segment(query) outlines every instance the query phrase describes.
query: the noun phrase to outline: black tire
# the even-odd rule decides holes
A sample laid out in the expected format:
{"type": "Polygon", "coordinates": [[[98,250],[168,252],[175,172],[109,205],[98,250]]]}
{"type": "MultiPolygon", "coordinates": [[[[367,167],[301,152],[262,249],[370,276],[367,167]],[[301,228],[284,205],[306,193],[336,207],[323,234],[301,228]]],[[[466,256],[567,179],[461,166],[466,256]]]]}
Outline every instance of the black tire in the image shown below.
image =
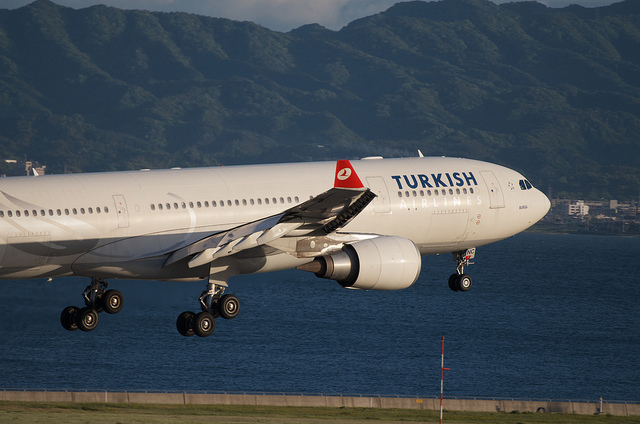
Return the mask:
{"type": "Polygon", "coordinates": [[[104,311],[110,314],[115,314],[121,311],[124,305],[124,301],[122,293],[117,290],[108,290],[102,295],[101,299],[101,303],[104,311]]]}
{"type": "Polygon", "coordinates": [[[462,274],[458,276],[457,283],[458,290],[462,292],[466,292],[470,290],[472,286],[472,278],[467,274],[462,274]]]}
{"type": "Polygon", "coordinates": [[[80,308],[73,306],[69,306],[62,311],[60,318],[60,320],[62,327],[69,331],[74,331],[79,329],[76,323],[76,317],[80,308]]]}
{"type": "Polygon", "coordinates": [[[235,295],[228,294],[221,297],[217,304],[217,311],[222,318],[227,319],[231,319],[236,318],[240,311],[240,303],[238,299],[235,295]]]}
{"type": "Polygon", "coordinates": [[[448,282],[449,288],[453,291],[458,291],[458,274],[452,274],[449,278],[448,282]]]}
{"type": "Polygon", "coordinates": [[[196,315],[193,331],[195,332],[195,334],[201,337],[206,337],[210,336],[213,332],[215,328],[215,321],[212,314],[208,312],[201,312],[196,315]]]}
{"type": "Polygon", "coordinates": [[[195,333],[193,329],[193,323],[195,319],[195,313],[189,311],[185,311],[179,315],[176,322],[176,326],[179,333],[184,336],[187,337],[193,336],[195,333]]]}
{"type": "Polygon", "coordinates": [[[82,331],[88,332],[93,330],[97,327],[98,323],[98,312],[94,308],[86,307],[79,310],[76,316],[76,324],[78,328],[82,331]]]}

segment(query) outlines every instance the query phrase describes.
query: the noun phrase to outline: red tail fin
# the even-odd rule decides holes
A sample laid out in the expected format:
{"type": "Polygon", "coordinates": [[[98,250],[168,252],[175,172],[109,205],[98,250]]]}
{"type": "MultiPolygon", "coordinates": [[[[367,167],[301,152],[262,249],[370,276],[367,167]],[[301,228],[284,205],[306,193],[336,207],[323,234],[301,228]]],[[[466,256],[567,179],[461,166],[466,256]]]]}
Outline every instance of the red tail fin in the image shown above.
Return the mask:
{"type": "Polygon", "coordinates": [[[361,188],[364,186],[352,166],[348,160],[338,160],[336,166],[336,170],[334,183],[334,187],[341,188],[361,188]]]}

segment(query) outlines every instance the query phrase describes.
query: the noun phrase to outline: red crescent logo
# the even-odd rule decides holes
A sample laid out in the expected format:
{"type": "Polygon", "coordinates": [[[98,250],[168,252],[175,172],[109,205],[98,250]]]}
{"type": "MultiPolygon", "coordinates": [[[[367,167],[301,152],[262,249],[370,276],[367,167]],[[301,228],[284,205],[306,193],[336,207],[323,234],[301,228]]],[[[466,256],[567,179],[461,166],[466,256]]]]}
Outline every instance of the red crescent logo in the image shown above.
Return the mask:
{"type": "Polygon", "coordinates": [[[337,179],[341,181],[347,180],[351,175],[352,172],[350,168],[342,168],[337,174],[337,179]]]}

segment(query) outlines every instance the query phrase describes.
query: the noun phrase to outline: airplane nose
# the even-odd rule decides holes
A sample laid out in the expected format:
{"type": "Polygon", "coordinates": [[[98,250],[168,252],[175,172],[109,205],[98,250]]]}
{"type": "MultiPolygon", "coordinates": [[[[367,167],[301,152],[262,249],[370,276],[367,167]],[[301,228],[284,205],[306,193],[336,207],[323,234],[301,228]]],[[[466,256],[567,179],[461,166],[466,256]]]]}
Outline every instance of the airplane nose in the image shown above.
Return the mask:
{"type": "Polygon", "coordinates": [[[536,206],[537,204],[536,213],[536,222],[540,220],[547,214],[550,209],[551,204],[549,199],[545,194],[538,190],[538,199],[536,199],[536,206]]]}

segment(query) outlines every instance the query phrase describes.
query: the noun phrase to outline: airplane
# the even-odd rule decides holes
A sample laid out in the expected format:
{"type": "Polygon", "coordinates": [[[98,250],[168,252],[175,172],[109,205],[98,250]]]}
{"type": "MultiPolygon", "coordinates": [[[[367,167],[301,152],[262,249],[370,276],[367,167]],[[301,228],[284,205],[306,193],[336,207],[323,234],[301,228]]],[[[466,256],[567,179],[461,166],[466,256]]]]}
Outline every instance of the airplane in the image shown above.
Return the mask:
{"type": "Polygon", "coordinates": [[[24,279],[81,276],[91,279],[82,294],[84,307],[69,306],[62,311],[59,321],[66,330],[92,331],[97,327],[99,312],[118,313],[125,303],[121,291],[109,289],[107,279],[130,279],[172,281],[202,281],[207,285],[198,299],[199,312],[186,311],[178,316],[175,326],[181,335],[207,337],[214,331],[216,318],[233,319],[240,313],[240,303],[236,295],[225,293],[231,276],[297,268],[337,282],[344,288],[366,290],[399,290],[413,285],[421,272],[421,255],[452,253],[456,269],[447,282],[452,291],[467,292],[473,281],[464,269],[474,259],[476,248],[517,234],[540,220],[549,211],[550,201],[521,174],[506,167],[477,160],[443,157],[422,157],[415,158],[384,159],[380,157],[319,162],[12,177],[0,179],[0,279],[24,279]]]}

